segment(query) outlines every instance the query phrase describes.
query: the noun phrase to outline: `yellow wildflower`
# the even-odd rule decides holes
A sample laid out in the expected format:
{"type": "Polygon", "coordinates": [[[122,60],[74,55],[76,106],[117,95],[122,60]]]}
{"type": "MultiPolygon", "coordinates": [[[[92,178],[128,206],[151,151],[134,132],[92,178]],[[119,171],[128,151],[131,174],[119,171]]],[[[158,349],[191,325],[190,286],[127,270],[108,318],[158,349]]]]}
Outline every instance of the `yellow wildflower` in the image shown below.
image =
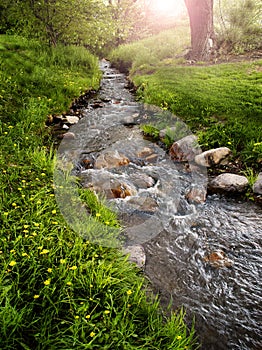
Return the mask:
{"type": "Polygon", "coordinates": [[[68,269],[72,270],[76,270],[77,268],[77,266],[73,266],[68,269]]]}
{"type": "Polygon", "coordinates": [[[91,315],[86,315],[86,319],[90,319],[91,315]]]}
{"type": "Polygon", "coordinates": [[[40,255],[47,254],[49,253],[49,250],[47,249],[43,249],[40,253],[40,255]]]}
{"type": "Polygon", "coordinates": [[[91,337],[94,337],[95,335],[94,331],[93,333],[92,331],[90,334],[91,337]]]}
{"type": "Polygon", "coordinates": [[[16,265],[16,261],[12,260],[9,264],[9,266],[13,267],[14,266],[16,265]]]}
{"type": "Polygon", "coordinates": [[[179,335],[176,337],[177,340],[181,340],[182,338],[183,337],[179,335]]]}
{"type": "Polygon", "coordinates": [[[38,295],[34,295],[34,299],[37,299],[41,296],[38,295]]]}
{"type": "Polygon", "coordinates": [[[48,279],[44,281],[44,285],[48,286],[49,284],[50,286],[51,280],[52,279],[48,279]]]}
{"type": "Polygon", "coordinates": [[[131,295],[132,294],[132,290],[128,290],[127,293],[127,295],[131,295]]]}
{"type": "Polygon", "coordinates": [[[48,268],[47,271],[49,273],[53,272],[52,271],[52,268],[48,268]]]}

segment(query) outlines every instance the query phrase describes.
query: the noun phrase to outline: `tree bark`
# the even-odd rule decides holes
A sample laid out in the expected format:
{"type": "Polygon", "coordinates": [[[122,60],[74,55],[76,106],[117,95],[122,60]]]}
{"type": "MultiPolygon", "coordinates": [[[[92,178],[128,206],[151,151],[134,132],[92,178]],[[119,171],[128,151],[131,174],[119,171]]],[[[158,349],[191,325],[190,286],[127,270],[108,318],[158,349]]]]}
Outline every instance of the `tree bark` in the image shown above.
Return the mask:
{"type": "Polygon", "coordinates": [[[213,0],[185,0],[185,4],[187,8],[188,13],[190,22],[191,36],[191,51],[188,53],[187,58],[193,60],[201,60],[205,61],[209,59],[211,54],[214,49],[214,38],[213,15],[213,0]]]}

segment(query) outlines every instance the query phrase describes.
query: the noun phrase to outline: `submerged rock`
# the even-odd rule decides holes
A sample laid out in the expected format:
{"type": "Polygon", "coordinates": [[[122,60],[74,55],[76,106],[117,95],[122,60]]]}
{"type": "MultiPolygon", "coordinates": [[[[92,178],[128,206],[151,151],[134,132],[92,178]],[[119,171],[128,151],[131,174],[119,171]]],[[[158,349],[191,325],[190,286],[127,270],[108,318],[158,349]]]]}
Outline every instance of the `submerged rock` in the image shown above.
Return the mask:
{"type": "Polygon", "coordinates": [[[114,198],[125,198],[129,196],[133,196],[137,194],[137,192],[135,188],[128,185],[124,183],[119,183],[114,186],[110,187],[112,188],[110,189],[113,194],[114,198]]]}
{"type": "Polygon", "coordinates": [[[158,209],[158,205],[156,200],[150,197],[143,198],[137,197],[130,197],[130,198],[127,203],[133,207],[135,210],[135,208],[139,211],[145,213],[149,213],[153,214],[158,209]]]}
{"type": "Polygon", "coordinates": [[[129,160],[126,156],[122,154],[117,151],[109,151],[107,152],[102,154],[97,158],[95,163],[94,168],[98,169],[105,168],[109,169],[118,167],[123,166],[125,166],[129,164],[129,160]]]}
{"type": "Polygon", "coordinates": [[[203,258],[204,261],[209,263],[212,267],[218,268],[227,267],[232,267],[233,261],[228,258],[227,257],[225,253],[221,250],[217,250],[212,252],[208,255],[203,258]]]}
{"type": "Polygon", "coordinates": [[[230,173],[223,173],[214,178],[209,184],[209,189],[213,191],[237,192],[238,193],[244,192],[247,188],[249,183],[247,178],[244,176],[242,176],[230,173]]]}
{"type": "Polygon", "coordinates": [[[139,189],[144,189],[149,188],[154,186],[156,182],[157,181],[150,176],[146,174],[142,173],[135,173],[131,175],[130,174],[130,179],[135,186],[139,189]]]}
{"type": "Polygon", "coordinates": [[[207,167],[212,167],[210,166],[221,164],[221,163],[226,164],[228,160],[226,160],[231,153],[230,149],[226,147],[219,147],[221,148],[212,149],[195,156],[195,162],[199,165],[207,167]]]}
{"type": "Polygon", "coordinates": [[[189,203],[201,204],[205,202],[206,200],[207,189],[203,186],[200,187],[192,186],[191,187],[187,189],[185,194],[187,199],[189,203]]]}

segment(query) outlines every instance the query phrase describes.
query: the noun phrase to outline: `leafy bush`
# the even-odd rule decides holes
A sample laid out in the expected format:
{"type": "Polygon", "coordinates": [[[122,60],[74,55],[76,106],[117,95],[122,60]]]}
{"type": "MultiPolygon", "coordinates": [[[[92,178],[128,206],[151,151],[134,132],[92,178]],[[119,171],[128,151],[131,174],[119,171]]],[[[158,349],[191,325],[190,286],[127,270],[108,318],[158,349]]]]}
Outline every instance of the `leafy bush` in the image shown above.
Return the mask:
{"type": "Polygon", "coordinates": [[[261,43],[262,29],[261,23],[262,19],[262,7],[260,2],[256,0],[250,0],[232,1],[222,0],[217,2],[215,8],[215,18],[216,30],[218,35],[217,40],[219,46],[222,50],[231,51],[239,54],[248,51],[261,48],[262,42],[261,43]]]}

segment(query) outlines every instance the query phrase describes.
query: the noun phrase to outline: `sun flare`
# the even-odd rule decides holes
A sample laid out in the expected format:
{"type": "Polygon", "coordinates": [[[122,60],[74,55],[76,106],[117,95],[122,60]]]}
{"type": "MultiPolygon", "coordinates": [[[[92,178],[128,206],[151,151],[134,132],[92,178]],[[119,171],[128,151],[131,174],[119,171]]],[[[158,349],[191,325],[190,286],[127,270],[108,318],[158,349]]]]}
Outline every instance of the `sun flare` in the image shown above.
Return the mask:
{"type": "Polygon", "coordinates": [[[177,17],[180,15],[181,15],[185,8],[184,1],[185,0],[153,0],[152,3],[153,3],[152,6],[154,10],[154,12],[164,15],[168,15],[177,17]]]}

